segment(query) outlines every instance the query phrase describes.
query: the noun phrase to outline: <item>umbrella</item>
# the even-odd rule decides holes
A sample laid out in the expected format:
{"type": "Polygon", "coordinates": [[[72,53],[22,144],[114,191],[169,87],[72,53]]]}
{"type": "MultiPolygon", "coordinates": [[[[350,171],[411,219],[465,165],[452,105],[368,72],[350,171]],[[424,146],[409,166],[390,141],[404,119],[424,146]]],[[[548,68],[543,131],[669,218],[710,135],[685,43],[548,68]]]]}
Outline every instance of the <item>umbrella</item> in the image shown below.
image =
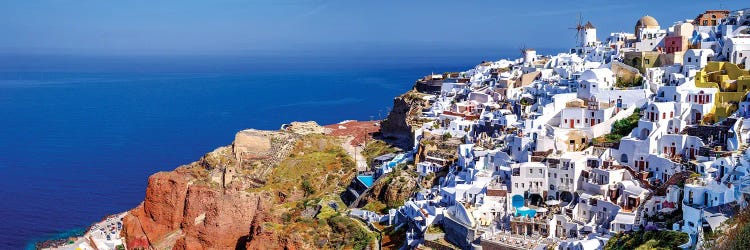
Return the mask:
{"type": "Polygon", "coordinates": [[[543,213],[548,212],[548,209],[544,208],[539,208],[535,210],[538,212],[543,213]]]}
{"type": "Polygon", "coordinates": [[[549,200],[545,202],[547,205],[551,206],[555,206],[560,205],[561,202],[558,200],[549,200]]]}

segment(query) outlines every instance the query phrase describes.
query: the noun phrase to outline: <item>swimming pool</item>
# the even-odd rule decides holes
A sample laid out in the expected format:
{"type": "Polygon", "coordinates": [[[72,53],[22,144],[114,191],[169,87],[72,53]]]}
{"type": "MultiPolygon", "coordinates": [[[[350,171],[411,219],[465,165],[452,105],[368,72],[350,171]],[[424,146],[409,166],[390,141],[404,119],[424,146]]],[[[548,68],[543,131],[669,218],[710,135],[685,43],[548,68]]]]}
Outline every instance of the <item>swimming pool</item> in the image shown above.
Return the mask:
{"type": "Polygon", "coordinates": [[[374,179],[372,175],[360,175],[356,178],[361,182],[368,188],[372,186],[374,182],[374,179]]]}
{"type": "Polygon", "coordinates": [[[518,216],[534,217],[536,215],[537,211],[524,206],[524,207],[517,208],[516,211],[515,215],[518,216]]]}

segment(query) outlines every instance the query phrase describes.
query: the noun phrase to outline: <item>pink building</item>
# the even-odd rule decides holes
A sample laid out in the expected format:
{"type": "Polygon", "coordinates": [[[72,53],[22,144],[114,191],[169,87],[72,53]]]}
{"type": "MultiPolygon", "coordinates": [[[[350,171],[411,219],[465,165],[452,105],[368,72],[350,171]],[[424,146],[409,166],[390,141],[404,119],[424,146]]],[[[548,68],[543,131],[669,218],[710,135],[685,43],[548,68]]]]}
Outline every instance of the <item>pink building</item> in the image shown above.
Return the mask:
{"type": "Polygon", "coordinates": [[[687,39],[682,36],[670,36],[665,38],[665,43],[666,53],[672,53],[685,51],[688,48],[687,39]]]}

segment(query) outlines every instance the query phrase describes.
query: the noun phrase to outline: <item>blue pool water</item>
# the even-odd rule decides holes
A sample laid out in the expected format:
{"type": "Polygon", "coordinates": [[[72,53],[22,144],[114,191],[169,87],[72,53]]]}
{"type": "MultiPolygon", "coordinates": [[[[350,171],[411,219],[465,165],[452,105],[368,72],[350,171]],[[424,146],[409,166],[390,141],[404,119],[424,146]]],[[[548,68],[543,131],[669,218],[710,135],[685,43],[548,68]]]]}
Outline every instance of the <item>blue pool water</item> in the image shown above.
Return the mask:
{"type": "Polygon", "coordinates": [[[533,209],[529,209],[525,210],[517,210],[515,215],[517,216],[521,216],[534,217],[537,211],[533,209]]]}
{"type": "Polygon", "coordinates": [[[278,129],[281,124],[296,121],[314,120],[322,124],[330,124],[349,119],[366,120],[385,116],[392,105],[393,97],[411,88],[415,79],[431,72],[456,71],[470,68],[485,57],[427,58],[417,60],[378,58],[335,58],[281,59],[273,57],[261,59],[211,57],[207,58],[173,58],[32,56],[0,55],[0,175],[3,179],[0,183],[0,249],[20,249],[31,246],[34,241],[54,237],[85,227],[109,214],[125,211],[138,205],[143,199],[148,176],[159,171],[167,171],[196,160],[216,147],[229,144],[237,131],[247,128],[278,129]]]}
{"type": "Polygon", "coordinates": [[[374,177],[371,175],[360,175],[356,177],[359,179],[357,180],[359,180],[368,188],[372,186],[374,182],[374,177]]]}

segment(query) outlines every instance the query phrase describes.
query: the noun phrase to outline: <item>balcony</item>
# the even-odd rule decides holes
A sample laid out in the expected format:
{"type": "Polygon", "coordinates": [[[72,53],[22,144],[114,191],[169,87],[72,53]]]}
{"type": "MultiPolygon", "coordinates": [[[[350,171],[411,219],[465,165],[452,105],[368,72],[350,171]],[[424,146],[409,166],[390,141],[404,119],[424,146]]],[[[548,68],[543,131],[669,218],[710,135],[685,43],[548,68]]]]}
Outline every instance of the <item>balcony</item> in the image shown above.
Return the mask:
{"type": "Polygon", "coordinates": [[[573,186],[569,184],[560,184],[562,185],[558,185],[557,187],[559,191],[564,191],[573,192],[574,190],[573,191],[573,186]]]}
{"type": "Polygon", "coordinates": [[[531,193],[540,194],[544,191],[546,191],[542,188],[538,187],[531,187],[527,190],[531,193]]]}

